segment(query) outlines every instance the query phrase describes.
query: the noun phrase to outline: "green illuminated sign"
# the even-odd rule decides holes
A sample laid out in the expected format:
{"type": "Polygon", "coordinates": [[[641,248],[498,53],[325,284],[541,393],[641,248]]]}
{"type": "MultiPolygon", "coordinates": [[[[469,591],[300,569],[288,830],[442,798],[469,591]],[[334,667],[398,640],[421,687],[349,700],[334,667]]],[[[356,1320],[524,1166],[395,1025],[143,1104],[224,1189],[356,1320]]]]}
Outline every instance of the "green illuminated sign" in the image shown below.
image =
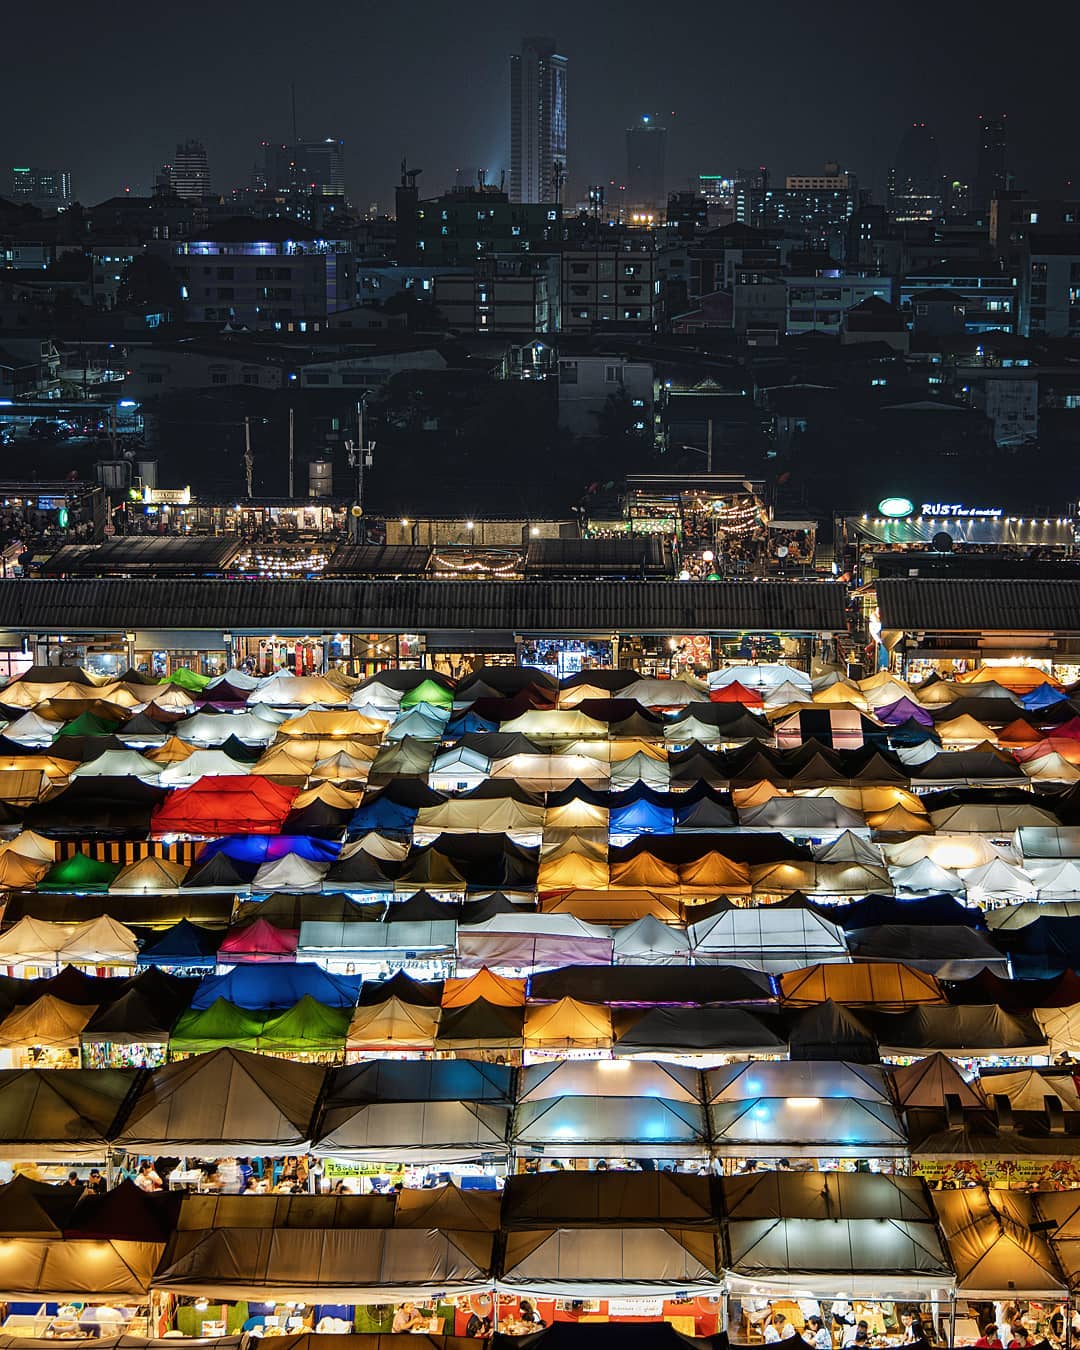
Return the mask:
{"type": "Polygon", "coordinates": [[[914,511],[914,505],[912,501],[904,497],[892,496],[884,499],[878,503],[878,512],[883,516],[894,518],[902,518],[911,515],[914,511]]]}

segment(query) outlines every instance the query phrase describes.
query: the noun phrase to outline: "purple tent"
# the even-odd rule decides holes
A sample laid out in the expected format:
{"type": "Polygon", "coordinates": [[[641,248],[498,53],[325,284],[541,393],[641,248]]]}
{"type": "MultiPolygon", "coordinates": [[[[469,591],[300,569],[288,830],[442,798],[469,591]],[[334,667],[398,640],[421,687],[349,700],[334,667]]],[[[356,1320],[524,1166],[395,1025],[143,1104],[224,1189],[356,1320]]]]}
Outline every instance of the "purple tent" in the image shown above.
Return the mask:
{"type": "Polygon", "coordinates": [[[926,727],[933,727],[933,718],[929,710],[903,695],[896,702],[876,708],[873,714],[882,722],[889,725],[899,725],[909,720],[913,720],[926,727]]]}

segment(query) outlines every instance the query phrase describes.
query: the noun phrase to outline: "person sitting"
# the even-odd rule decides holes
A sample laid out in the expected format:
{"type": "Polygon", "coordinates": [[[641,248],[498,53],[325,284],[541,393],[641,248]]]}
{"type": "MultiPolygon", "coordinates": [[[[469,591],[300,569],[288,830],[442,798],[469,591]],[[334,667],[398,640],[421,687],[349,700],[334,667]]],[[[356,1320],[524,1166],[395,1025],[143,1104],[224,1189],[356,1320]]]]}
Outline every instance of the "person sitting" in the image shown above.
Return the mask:
{"type": "Polygon", "coordinates": [[[975,1350],[1003,1350],[1003,1345],[999,1335],[997,1323],[986,1323],[982,1330],[982,1334],[974,1343],[975,1350]]]}
{"type": "Polygon", "coordinates": [[[1032,1345],[1031,1335],[1022,1324],[1016,1323],[1011,1329],[1012,1337],[1009,1343],[1008,1350],[1025,1350],[1032,1345]]]}
{"type": "Polygon", "coordinates": [[[409,1333],[422,1327],[426,1320],[417,1309],[413,1303],[406,1301],[395,1313],[392,1324],[392,1334],[409,1333]]]}
{"type": "Polygon", "coordinates": [[[519,1307],[519,1321],[526,1324],[535,1325],[543,1327],[545,1325],[541,1317],[530,1300],[526,1299],[521,1299],[519,1307]]]}
{"type": "Polygon", "coordinates": [[[812,1315],[808,1318],[807,1331],[803,1338],[811,1343],[818,1350],[832,1350],[832,1337],[829,1329],[825,1326],[822,1318],[817,1315],[812,1315]]]}
{"type": "Polygon", "coordinates": [[[134,1184],[141,1190],[145,1192],[154,1192],[162,1190],[163,1184],[159,1175],[149,1161],[145,1161],[139,1165],[138,1172],[134,1179],[134,1184]]]}
{"type": "Polygon", "coordinates": [[[764,1339],[766,1343],[775,1343],[795,1336],[795,1328],[788,1321],[783,1313],[777,1312],[770,1317],[764,1331],[764,1339]]]}

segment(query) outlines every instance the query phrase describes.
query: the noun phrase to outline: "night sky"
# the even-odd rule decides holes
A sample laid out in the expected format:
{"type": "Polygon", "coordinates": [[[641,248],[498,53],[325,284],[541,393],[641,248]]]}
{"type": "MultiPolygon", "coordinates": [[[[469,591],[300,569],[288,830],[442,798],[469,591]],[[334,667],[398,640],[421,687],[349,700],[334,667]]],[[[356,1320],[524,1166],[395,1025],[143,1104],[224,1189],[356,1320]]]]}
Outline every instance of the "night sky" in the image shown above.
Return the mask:
{"type": "Polygon", "coordinates": [[[0,195],[5,195],[14,163],[69,168],[77,197],[87,205],[130,186],[146,192],[179,138],[197,137],[207,143],[215,192],[246,183],[259,140],[291,137],[289,81],[296,80],[300,136],[346,138],[349,191],[362,208],[375,199],[388,210],[402,152],[423,171],[420,190],[431,196],[451,184],[458,165],[483,165],[496,179],[506,160],[507,59],[527,28],[553,35],[570,61],[570,200],[589,183],[623,176],[625,125],[644,111],[668,120],[668,187],[684,186],[691,175],[767,163],[774,174],[816,172],[827,158],[839,160],[882,195],[887,168],[906,122],[924,119],[937,134],[944,171],[960,177],[973,173],[978,113],[1008,113],[1011,164],[1023,185],[1049,193],[1080,177],[1080,126],[1074,69],[1080,45],[1080,5],[1073,3],[868,3],[838,0],[825,4],[688,0],[669,6],[643,0],[550,0],[536,8],[486,0],[297,4],[296,0],[160,5],[122,0],[96,5],[61,0],[47,9],[11,4],[5,11],[0,116],[0,195]]]}

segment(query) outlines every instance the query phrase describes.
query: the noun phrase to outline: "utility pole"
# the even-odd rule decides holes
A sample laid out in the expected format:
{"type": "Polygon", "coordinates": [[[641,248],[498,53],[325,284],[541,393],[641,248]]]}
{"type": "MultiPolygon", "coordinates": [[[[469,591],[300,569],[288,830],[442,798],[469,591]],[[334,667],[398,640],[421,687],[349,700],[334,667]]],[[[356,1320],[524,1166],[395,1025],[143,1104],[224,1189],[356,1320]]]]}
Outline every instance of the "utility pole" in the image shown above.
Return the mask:
{"type": "Polygon", "coordinates": [[[707,473],[711,475],[713,471],[713,420],[710,416],[707,423],[707,473]]]}
{"type": "Polygon", "coordinates": [[[357,443],[346,442],[349,466],[356,469],[356,499],[352,509],[353,533],[354,542],[361,543],[364,538],[363,479],[364,469],[372,467],[375,442],[365,442],[364,425],[364,409],[367,396],[366,392],[357,403],[357,443]]]}
{"type": "Polygon", "coordinates": [[[244,433],[245,439],[244,462],[246,481],[246,493],[249,500],[253,497],[253,479],[254,457],[251,440],[250,417],[244,416],[244,433]]]}
{"type": "Polygon", "coordinates": [[[288,495],[290,502],[294,499],[294,468],[295,454],[294,431],[294,410],[290,406],[288,421],[288,495]]]}

